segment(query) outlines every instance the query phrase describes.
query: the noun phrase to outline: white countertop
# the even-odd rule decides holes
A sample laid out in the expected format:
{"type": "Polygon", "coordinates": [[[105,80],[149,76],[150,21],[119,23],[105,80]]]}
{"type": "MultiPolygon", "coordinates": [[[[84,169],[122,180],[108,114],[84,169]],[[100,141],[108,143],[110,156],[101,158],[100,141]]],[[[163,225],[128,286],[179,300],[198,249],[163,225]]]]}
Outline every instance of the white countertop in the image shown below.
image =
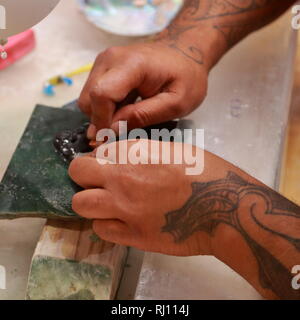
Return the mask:
{"type": "MultiPolygon", "coordinates": [[[[206,147],[211,151],[238,165],[270,186],[275,186],[280,162],[281,147],[287,119],[295,38],[290,30],[287,18],[283,18],[257,35],[253,36],[228,54],[214,71],[210,81],[209,95],[201,109],[189,117],[196,121],[196,127],[206,129],[206,147]],[[238,117],[232,115],[237,113],[238,117]]],[[[58,87],[56,97],[45,97],[42,93],[42,83],[52,76],[68,71],[93,61],[98,53],[109,46],[125,44],[137,40],[114,36],[101,31],[90,25],[78,11],[74,0],[62,0],[51,15],[34,28],[37,36],[37,49],[13,66],[0,72],[0,174],[1,179],[36,103],[54,106],[60,106],[77,98],[87,75],[76,76],[74,87],[58,87]]],[[[259,296],[247,283],[228,268],[214,259],[209,257],[177,258],[154,254],[146,254],[138,287],[136,298],[158,299],[163,298],[258,298],[259,296]]],[[[0,221],[0,264],[6,268],[7,276],[7,290],[0,290],[0,299],[24,299],[29,266],[32,254],[44,223],[44,219],[20,219],[13,221],[0,221]]],[[[133,298],[143,255],[140,251],[132,250],[128,262],[131,267],[126,268],[119,292],[118,298],[133,298]]]]}

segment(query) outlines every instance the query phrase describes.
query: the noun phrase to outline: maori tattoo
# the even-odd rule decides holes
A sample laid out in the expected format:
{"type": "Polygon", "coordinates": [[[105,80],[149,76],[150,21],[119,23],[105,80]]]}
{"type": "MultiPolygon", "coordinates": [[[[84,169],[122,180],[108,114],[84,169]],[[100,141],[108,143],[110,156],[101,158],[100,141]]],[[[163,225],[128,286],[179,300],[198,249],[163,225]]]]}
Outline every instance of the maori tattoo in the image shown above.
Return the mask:
{"type": "Polygon", "coordinates": [[[268,245],[284,241],[290,247],[300,256],[300,208],[277,193],[266,187],[249,183],[233,172],[229,172],[226,178],[205,183],[196,182],[192,184],[192,194],[183,207],[178,210],[166,213],[166,224],[162,227],[162,231],[172,234],[176,243],[182,242],[198,231],[203,231],[213,236],[217,226],[223,223],[230,226],[239,232],[248,245],[256,259],[259,269],[259,278],[262,288],[272,290],[279,298],[288,299],[300,299],[300,292],[291,287],[292,272],[268,249],[268,245]],[[283,223],[278,223],[278,219],[282,219],[283,223]]]}
{"type": "Polygon", "coordinates": [[[288,8],[296,0],[202,0],[185,0],[182,10],[170,25],[157,39],[165,39],[170,42],[169,46],[179,51],[199,64],[204,64],[204,55],[200,48],[202,46],[197,44],[197,35],[191,35],[195,30],[200,32],[202,27],[207,26],[212,29],[216,30],[222,34],[226,42],[228,49],[251,32],[261,27],[276,18],[288,8]]]}

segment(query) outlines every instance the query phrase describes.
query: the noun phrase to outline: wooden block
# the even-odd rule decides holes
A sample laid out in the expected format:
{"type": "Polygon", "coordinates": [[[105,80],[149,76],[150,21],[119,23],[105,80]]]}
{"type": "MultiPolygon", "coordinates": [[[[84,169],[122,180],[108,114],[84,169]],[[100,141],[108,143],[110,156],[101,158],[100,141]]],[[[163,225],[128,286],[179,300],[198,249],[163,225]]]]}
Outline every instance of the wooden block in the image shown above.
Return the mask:
{"type": "MultiPolygon", "coordinates": [[[[289,120],[289,125],[287,129],[287,138],[285,142],[285,155],[281,172],[281,179],[280,190],[285,197],[298,204],[300,204],[300,136],[300,104],[299,106],[300,98],[300,72],[298,69],[295,74],[295,80],[293,93],[292,98],[291,108],[289,120]]],[[[297,62],[300,62],[300,51],[297,57],[297,62]]]]}
{"type": "Polygon", "coordinates": [[[59,300],[63,299],[72,300],[102,300],[113,299],[116,293],[123,270],[127,255],[127,247],[117,245],[100,240],[92,231],[90,221],[74,221],[48,220],[38,243],[33,258],[28,283],[26,298],[30,300],[59,300]]]}

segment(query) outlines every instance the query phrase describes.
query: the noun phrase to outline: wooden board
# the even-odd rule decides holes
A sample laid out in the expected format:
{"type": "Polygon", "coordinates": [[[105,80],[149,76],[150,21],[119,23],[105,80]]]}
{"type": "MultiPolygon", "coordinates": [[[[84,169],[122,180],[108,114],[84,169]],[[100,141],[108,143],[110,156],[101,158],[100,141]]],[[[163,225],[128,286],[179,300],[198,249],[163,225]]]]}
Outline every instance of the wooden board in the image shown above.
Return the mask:
{"type": "Polygon", "coordinates": [[[75,300],[102,300],[113,299],[116,293],[122,273],[127,254],[127,248],[123,246],[112,244],[99,239],[92,231],[90,221],[71,221],[49,220],[45,226],[35,251],[32,261],[27,290],[26,298],[32,300],[58,300],[62,299],[75,300]]]}
{"type": "MultiPolygon", "coordinates": [[[[291,111],[289,124],[287,132],[287,137],[285,151],[285,156],[283,168],[281,178],[281,183],[280,190],[287,198],[296,203],[300,205],[300,107],[299,103],[300,95],[300,80],[298,79],[299,86],[295,86],[296,92],[294,92],[291,111]]],[[[299,72],[299,77],[300,79],[300,74],[299,72]]]]}

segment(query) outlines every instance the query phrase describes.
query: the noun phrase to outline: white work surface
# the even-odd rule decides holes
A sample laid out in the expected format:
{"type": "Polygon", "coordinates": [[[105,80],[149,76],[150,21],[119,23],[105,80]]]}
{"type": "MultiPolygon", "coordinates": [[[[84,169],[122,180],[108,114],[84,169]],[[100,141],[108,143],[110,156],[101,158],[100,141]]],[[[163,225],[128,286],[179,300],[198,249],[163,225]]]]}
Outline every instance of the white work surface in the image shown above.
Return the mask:
{"type": "MultiPolygon", "coordinates": [[[[210,81],[209,95],[202,107],[188,118],[194,120],[194,127],[205,129],[205,146],[209,150],[236,164],[270,186],[276,186],[288,112],[296,38],[289,25],[289,17],[285,17],[266,29],[250,37],[226,56],[213,72],[210,81]]],[[[3,175],[30,116],[35,104],[40,103],[53,106],[60,106],[77,98],[87,75],[76,77],[74,87],[59,87],[55,97],[44,97],[41,91],[43,82],[50,77],[70,70],[93,61],[98,53],[109,46],[125,44],[137,40],[119,37],[105,33],[90,25],[78,11],[74,0],[62,0],[53,13],[36,27],[37,49],[12,67],[0,72],[0,180],[3,175]]],[[[143,256],[142,252],[131,249],[117,298],[158,299],[186,298],[197,299],[220,299],[243,298],[256,299],[260,296],[242,279],[219,261],[209,257],[178,258],[155,254],[146,253],[139,279],[139,274],[143,256]]],[[[31,257],[45,221],[41,219],[20,219],[13,221],[0,221],[0,264],[6,268],[7,276],[6,290],[0,290],[0,299],[24,299],[31,257]]]]}

